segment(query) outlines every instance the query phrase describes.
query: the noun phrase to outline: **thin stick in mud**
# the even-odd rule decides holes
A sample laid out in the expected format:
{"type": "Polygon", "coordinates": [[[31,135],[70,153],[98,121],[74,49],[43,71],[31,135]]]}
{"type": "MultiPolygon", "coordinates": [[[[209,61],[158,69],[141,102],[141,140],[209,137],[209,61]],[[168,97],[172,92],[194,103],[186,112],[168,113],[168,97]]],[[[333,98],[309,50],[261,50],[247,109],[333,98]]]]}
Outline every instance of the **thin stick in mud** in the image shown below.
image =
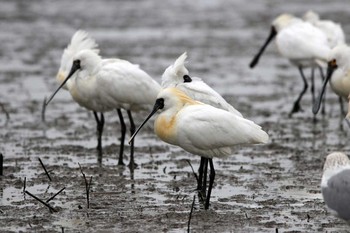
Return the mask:
{"type": "Polygon", "coordinates": [[[10,119],[10,115],[8,111],[6,109],[3,103],[0,103],[0,107],[3,112],[5,113],[6,117],[6,124],[10,119]]]}
{"type": "Polygon", "coordinates": [[[194,175],[198,184],[199,180],[199,179],[193,168],[193,167],[190,162],[190,160],[186,159],[188,160],[186,160],[189,165],[191,168],[194,175]]]}
{"type": "Polygon", "coordinates": [[[87,203],[87,207],[89,210],[90,203],[89,199],[89,195],[92,179],[92,175],[90,178],[89,184],[84,173],[80,164],[79,162],[78,164],[80,168],[80,170],[83,176],[85,184],[86,192],[87,203]]]}
{"type": "Polygon", "coordinates": [[[3,155],[4,154],[0,153],[0,175],[3,176],[3,155]]]}
{"type": "Polygon", "coordinates": [[[46,99],[47,101],[46,95],[45,97],[42,104],[41,118],[42,122],[46,123],[45,122],[45,118],[46,106],[46,99]]]}
{"type": "Polygon", "coordinates": [[[57,210],[50,206],[50,205],[43,201],[39,198],[32,194],[26,190],[25,193],[29,195],[44,205],[50,209],[50,211],[55,212],[57,212],[57,210]]]}
{"type": "Polygon", "coordinates": [[[53,199],[62,192],[65,188],[66,187],[63,188],[59,191],[46,201],[46,203],[47,203],[53,199]]]}
{"type": "Polygon", "coordinates": [[[26,176],[24,179],[23,192],[24,193],[25,193],[26,187],[26,176]]]}
{"type": "Polygon", "coordinates": [[[196,194],[195,196],[194,194],[193,201],[191,206],[190,215],[189,213],[188,227],[187,232],[189,233],[190,231],[190,227],[192,215],[194,207],[195,199],[196,194]]]}
{"type": "Polygon", "coordinates": [[[38,159],[39,161],[44,170],[50,181],[52,181],[52,180],[49,174],[42,161],[39,157],[38,159]]]}

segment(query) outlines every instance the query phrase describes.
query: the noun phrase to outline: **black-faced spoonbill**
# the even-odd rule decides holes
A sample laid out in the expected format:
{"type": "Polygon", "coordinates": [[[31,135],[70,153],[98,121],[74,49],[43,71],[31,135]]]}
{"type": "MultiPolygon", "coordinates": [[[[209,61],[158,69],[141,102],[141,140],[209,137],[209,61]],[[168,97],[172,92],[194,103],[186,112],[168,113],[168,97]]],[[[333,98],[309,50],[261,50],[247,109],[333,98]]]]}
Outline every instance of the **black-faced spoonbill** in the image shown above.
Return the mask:
{"type": "Polygon", "coordinates": [[[129,143],[133,141],[135,136],[143,126],[156,112],[160,112],[155,121],[154,126],[155,132],[160,139],[167,143],[179,146],[188,152],[203,157],[208,158],[210,167],[210,177],[208,190],[205,205],[205,209],[209,208],[210,197],[215,176],[215,172],[212,159],[216,157],[220,158],[228,156],[232,154],[231,147],[237,145],[267,143],[269,137],[267,133],[262,130],[260,126],[251,121],[230,112],[193,100],[183,92],[176,88],[168,88],[161,91],[158,95],[153,110],[132,136],[129,141],[129,143]]]}
{"type": "Polygon", "coordinates": [[[324,201],[328,208],[334,214],[340,218],[346,220],[350,224],[350,161],[348,157],[343,153],[339,152],[335,152],[328,155],[324,165],[322,178],[321,185],[321,189],[324,201]]]}
{"type": "MultiPolygon", "coordinates": [[[[136,111],[146,109],[153,104],[161,88],[160,85],[136,65],[124,60],[118,59],[103,59],[93,51],[89,50],[82,50],[74,56],[72,67],[68,75],[62,84],[57,89],[48,100],[46,104],[48,104],[59,90],[66,84],[70,93],[75,101],[80,105],[95,112],[100,112],[102,121],[100,126],[98,122],[100,135],[103,131],[103,112],[110,111],[117,109],[119,118],[121,122],[121,132],[122,130],[119,158],[118,164],[123,164],[123,153],[126,129],[122,114],[120,109],[126,109],[130,123],[130,131],[132,135],[135,130],[135,125],[132,116],[131,111],[136,111]]],[[[131,144],[130,155],[130,161],[129,166],[134,168],[134,160],[133,153],[135,144],[131,144]]]]}
{"type": "MultiPolygon", "coordinates": [[[[165,88],[175,87],[182,91],[187,95],[193,99],[215,107],[228,111],[234,114],[242,117],[242,114],[238,111],[231,105],[218,93],[208,85],[200,78],[196,77],[190,77],[188,69],[184,66],[187,58],[187,53],[185,52],[177,58],[175,62],[171,66],[167,67],[162,76],[162,87],[165,88]]],[[[201,180],[208,175],[206,174],[208,163],[208,159],[202,156],[199,169],[198,190],[205,189],[206,185],[206,179],[201,180]]]]}
{"type": "MultiPolygon", "coordinates": [[[[348,99],[350,92],[350,47],[344,44],[340,44],[330,51],[327,71],[327,75],[319,95],[317,98],[315,103],[313,107],[313,112],[316,114],[319,110],[325,89],[329,80],[332,89],[340,98],[344,98],[348,99]]],[[[345,114],[342,104],[340,100],[341,114],[345,114]]],[[[350,109],[348,109],[347,119],[350,115],[349,113],[350,109]]]]}
{"type": "MultiPolygon", "coordinates": [[[[308,83],[303,71],[304,67],[315,67],[324,66],[331,48],[328,46],[327,36],[322,31],[311,24],[302,20],[301,19],[289,14],[282,14],[273,21],[270,34],[268,38],[262,47],[250,63],[250,67],[254,68],[259,61],[260,57],[271,40],[276,36],[276,42],[279,53],[284,57],[290,60],[290,62],[298,67],[301,76],[304,84],[304,86],[298,97],[295,101],[292,109],[289,115],[301,111],[300,102],[308,87],[308,83]]],[[[312,75],[311,80],[314,81],[314,72],[312,68],[312,75]]],[[[311,91],[314,91],[314,85],[312,81],[311,91]]],[[[313,94],[313,101],[314,99],[314,92],[313,94]]]]}

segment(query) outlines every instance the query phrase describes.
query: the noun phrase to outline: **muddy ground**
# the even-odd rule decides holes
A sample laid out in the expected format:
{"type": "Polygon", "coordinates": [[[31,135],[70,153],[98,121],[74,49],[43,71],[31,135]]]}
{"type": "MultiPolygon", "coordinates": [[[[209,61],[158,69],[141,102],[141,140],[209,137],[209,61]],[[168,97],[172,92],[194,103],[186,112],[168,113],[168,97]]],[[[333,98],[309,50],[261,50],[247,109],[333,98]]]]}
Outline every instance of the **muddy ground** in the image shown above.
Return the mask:
{"type": "MultiPolygon", "coordinates": [[[[0,177],[0,232],[186,232],[193,195],[196,199],[191,224],[191,232],[347,232],[347,225],[326,211],[319,187],[325,155],[333,151],[342,151],[349,154],[349,130],[345,124],[341,130],[342,121],[336,96],[329,91],[327,95],[327,113],[314,124],[311,112],[311,96],[308,92],[302,102],[304,112],[288,117],[294,100],[302,87],[297,69],[279,56],[275,46],[270,46],[255,70],[249,70],[248,63],[267,35],[270,21],[280,13],[287,11],[300,15],[312,8],[323,16],[342,23],[348,38],[350,30],[348,2],[344,0],[326,1],[229,0],[209,1],[151,1],[81,1],[4,1],[0,2],[0,142],[0,151],[4,156],[4,176],[0,177]],[[67,92],[61,91],[46,109],[46,124],[41,119],[42,100],[57,87],[54,77],[58,69],[61,55],[71,36],[79,28],[87,30],[98,42],[104,57],[119,57],[137,63],[159,82],[163,70],[186,50],[189,56],[188,67],[191,75],[202,77],[248,118],[263,126],[271,138],[267,145],[237,148],[232,156],[223,160],[215,159],[216,177],[210,209],[205,211],[194,190],[196,182],[187,160],[198,170],[199,158],[162,142],[156,137],[151,123],[136,138],[136,162],[140,165],[132,172],[126,167],[117,167],[118,141],[120,127],[116,112],[107,113],[105,131],[103,137],[104,153],[101,165],[96,158],[96,125],[92,114],[74,103],[67,92]],[[45,200],[65,186],[64,191],[49,203],[59,212],[50,213],[49,209],[22,191],[26,178],[26,190],[45,200]],[[78,164],[88,178],[92,177],[89,210],[85,196],[85,184],[78,164]],[[53,179],[49,181],[39,162],[40,157],[53,179]]],[[[148,113],[136,114],[135,120],[138,125],[148,113]]],[[[128,163],[129,148],[124,152],[128,163]]]]}

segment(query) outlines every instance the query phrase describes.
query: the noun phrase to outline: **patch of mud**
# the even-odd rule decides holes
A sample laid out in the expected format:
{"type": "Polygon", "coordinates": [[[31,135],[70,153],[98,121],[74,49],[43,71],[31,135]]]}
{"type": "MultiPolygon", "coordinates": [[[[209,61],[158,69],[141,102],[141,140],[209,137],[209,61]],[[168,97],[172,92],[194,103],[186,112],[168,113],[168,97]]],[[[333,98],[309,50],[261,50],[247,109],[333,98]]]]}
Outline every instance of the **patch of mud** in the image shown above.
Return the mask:
{"type": "MultiPolygon", "coordinates": [[[[73,5],[67,1],[2,1],[0,12],[0,104],[0,152],[4,154],[4,176],[0,177],[0,232],[62,232],[145,232],[187,232],[187,222],[196,186],[196,182],[187,160],[197,169],[199,158],[158,140],[154,134],[152,124],[147,125],[136,139],[136,161],[139,166],[132,172],[126,167],[117,167],[118,141],[120,127],[116,112],[107,113],[105,131],[103,137],[104,152],[101,165],[96,156],[96,127],[93,115],[74,103],[68,93],[61,91],[47,108],[45,125],[41,120],[41,103],[57,86],[54,79],[63,49],[77,28],[86,29],[99,43],[102,55],[108,57],[117,56],[137,63],[159,81],[163,71],[180,54],[187,50],[189,57],[188,67],[192,75],[202,77],[248,118],[262,125],[270,135],[270,143],[262,146],[237,147],[233,156],[223,160],[215,159],[216,175],[210,209],[205,211],[197,196],[192,217],[191,228],[193,232],[273,232],[277,230],[284,232],[346,232],[348,226],[326,211],[319,188],[324,158],[331,151],[343,151],[349,154],[348,132],[339,130],[341,121],[336,96],[328,91],[326,117],[318,116],[318,122],[314,125],[311,110],[311,96],[308,92],[302,102],[304,112],[288,118],[293,102],[302,87],[297,69],[279,57],[273,45],[269,47],[258,66],[253,70],[247,69],[250,60],[267,35],[270,21],[278,14],[286,11],[301,15],[307,10],[314,9],[324,16],[341,22],[349,38],[349,15],[343,10],[346,0],[322,1],[285,2],[265,0],[247,3],[242,0],[198,1],[88,1],[77,0],[73,5]],[[49,209],[22,191],[26,179],[26,190],[45,201],[65,186],[64,191],[48,203],[59,211],[51,214],[49,209]],[[85,186],[79,164],[88,178],[92,177],[89,210],[86,203],[85,186]],[[49,181],[37,158],[42,159],[53,180],[49,181]]],[[[135,122],[140,123],[148,113],[136,114],[135,122]]],[[[128,163],[129,149],[126,145],[125,157],[128,163]]]]}

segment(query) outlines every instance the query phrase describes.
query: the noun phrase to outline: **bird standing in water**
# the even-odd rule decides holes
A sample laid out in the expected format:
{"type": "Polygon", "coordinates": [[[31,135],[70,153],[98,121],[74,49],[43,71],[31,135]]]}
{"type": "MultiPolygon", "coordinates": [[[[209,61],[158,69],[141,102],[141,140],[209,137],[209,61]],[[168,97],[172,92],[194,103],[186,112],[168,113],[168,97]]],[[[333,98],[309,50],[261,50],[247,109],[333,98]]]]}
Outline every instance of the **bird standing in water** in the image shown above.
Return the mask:
{"type": "MultiPolygon", "coordinates": [[[[171,66],[167,67],[162,76],[162,87],[165,88],[175,87],[182,91],[187,95],[193,99],[215,107],[228,111],[238,116],[242,116],[242,114],[232,106],[218,93],[208,85],[201,79],[197,77],[190,77],[188,69],[185,66],[186,59],[188,54],[185,52],[177,58],[175,62],[171,66]]],[[[197,190],[202,190],[205,194],[206,184],[207,170],[209,161],[206,157],[201,157],[201,160],[199,170],[199,176],[197,190]]]]}
{"type": "MultiPolygon", "coordinates": [[[[74,100],[80,105],[92,111],[101,113],[101,118],[100,122],[96,120],[98,125],[99,139],[100,139],[103,131],[104,121],[103,113],[117,109],[118,114],[121,124],[121,141],[118,165],[123,165],[123,154],[126,128],[122,114],[121,109],[126,109],[130,123],[130,131],[132,135],[135,130],[135,126],[131,112],[146,109],[151,106],[161,88],[160,85],[136,65],[124,60],[118,59],[103,59],[92,50],[82,50],[74,56],[70,72],[66,78],[48,100],[46,104],[50,102],[55,95],[63,86],[67,84],[68,89],[74,100]]],[[[134,168],[134,144],[131,144],[130,153],[130,160],[129,167],[134,168]]]]}
{"type": "Polygon", "coordinates": [[[288,58],[292,64],[298,67],[301,76],[304,84],[304,86],[298,97],[295,101],[289,116],[291,116],[295,113],[301,111],[300,102],[308,87],[308,83],[303,71],[305,67],[312,67],[311,77],[312,83],[311,89],[312,91],[313,103],[315,99],[314,90],[314,74],[313,67],[325,66],[330,49],[327,39],[327,37],[322,31],[311,24],[302,20],[301,19],[289,14],[282,14],[273,21],[270,34],[266,41],[253,59],[250,64],[250,68],[254,68],[257,64],[266,47],[273,38],[276,37],[276,42],[278,50],[282,56],[288,58]]]}
{"type": "Polygon", "coordinates": [[[232,154],[231,147],[237,145],[267,143],[268,139],[267,133],[261,129],[261,127],[253,122],[235,114],[194,100],[177,88],[168,88],[161,91],[158,95],[152,111],[132,136],[129,141],[129,143],[133,141],[135,136],[143,126],[156,112],[160,112],[155,121],[154,126],[155,132],[160,139],[170,144],[179,146],[188,152],[208,159],[210,167],[210,174],[209,185],[205,203],[205,209],[209,208],[210,197],[215,176],[215,171],[212,159],[215,157],[221,158],[226,157],[232,154]]]}

